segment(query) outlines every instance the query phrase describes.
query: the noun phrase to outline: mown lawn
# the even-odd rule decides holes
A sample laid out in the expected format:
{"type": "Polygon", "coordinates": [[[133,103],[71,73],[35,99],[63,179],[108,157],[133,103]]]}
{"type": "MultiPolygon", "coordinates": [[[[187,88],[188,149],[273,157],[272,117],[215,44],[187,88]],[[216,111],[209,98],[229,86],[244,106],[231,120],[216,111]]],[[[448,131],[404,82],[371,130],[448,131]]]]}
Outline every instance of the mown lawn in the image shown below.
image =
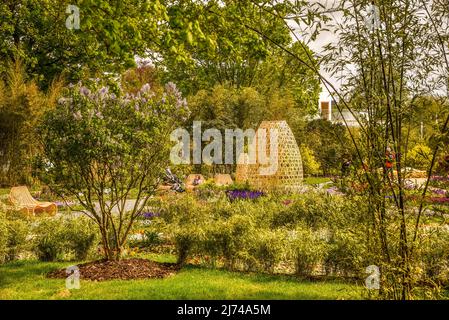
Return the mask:
{"type": "MultiPolygon", "coordinates": [[[[72,263],[46,263],[35,261],[20,261],[0,266],[0,299],[162,299],[361,299],[362,288],[355,285],[341,282],[320,282],[300,281],[296,278],[288,276],[237,273],[228,271],[190,266],[185,267],[177,274],[171,277],[163,279],[135,280],[127,281],[117,280],[101,282],[94,282],[81,279],[81,288],[77,290],[66,290],[64,279],[47,279],[44,274],[56,268],[63,268],[74,264],[72,263]]],[[[159,257],[154,260],[165,261],[172,260],[172,257],[159,257]]]]}
{"type": "Polygon", "coordinates": [[[332,181],[331,180],[331,179],[327,177],[305,177],[303,181],[304,183],[305,184],[312,185],[324,183],[332,181]]]}

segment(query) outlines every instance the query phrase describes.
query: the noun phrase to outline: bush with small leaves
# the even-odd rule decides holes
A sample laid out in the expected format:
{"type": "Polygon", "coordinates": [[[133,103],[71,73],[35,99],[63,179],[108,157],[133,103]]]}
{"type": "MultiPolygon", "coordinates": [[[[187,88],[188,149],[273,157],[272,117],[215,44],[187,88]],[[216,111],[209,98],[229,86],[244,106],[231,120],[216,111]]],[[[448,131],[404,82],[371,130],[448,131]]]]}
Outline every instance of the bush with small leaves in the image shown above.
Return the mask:
{"type": "Polygon", "coordinates": [[[53,218],[47,218],[40,220],[32,232],[35,236],[33,240],[33,250],[37,256],[39,260],[48,262],[49,261],[55,261],[63,258],[64,249],[65,243],[65,238],[63,232],[63,222],[62,218],[57,219],[53,218]]]}
{"type": "Polygon", "coordinates": [[[96,245],[98,243],[99,239],[98,233],[95,225],[92,220],[85,217],[79,217],[64,221],[64,226],[65,250],[69,250],[73,251],[75,261],[83,261],[95,253],[96,245]]]}
{"type": "Polygon", "coordinates": [[[316,269],[321,263],[326,254],[327,247],[325,241],[320,236],[318,232],[313,230],[306,226],[302,225],[298,225],[296,229],[289,234],[290,242],[290,257],[294,260],[296,274],[299,276],[307,277],[312,275],[316,269]]]}
{"type": "Polygon", "coordinates": [[[261,229],[255,234],[254,241],[250,250],[250,257],[253,257],[257,264],[264,272],[273,273],[277,264],[285,259],[286,255],[286,249],[288,244],[287,239],[287,234],[285,230],[273,230],[261,229]]]}
{"type": "Polygon", "coordinates": [[[366,267],[372,264],[369,261],[364,239],[356,233],[349,232],[346,230],[340,230],[330,233],[328,241],[328,251],[324,265],[326,274],[331,274],[355,277],[361,276],[364,274],[366,267]]]}
{"type": "Polygon", "coordinates": [[[449,250],[448,246],[449,240],[449,232],[437,229],[428,234],[423,235],[423,239],[419,254],[423,272],[422,279],[427,282],[436,282],[445,286],[449,285],[449,250]]]}
{"type": "Polygon", "coordinates": [[[7,258],[7,253],[8,233],[7,222],[5,213],[1,212],[0,213],[0,263],[6,262],[7,258]]]}
{"type": "Polygon", "coordinates": [[[18,219],[12,219],[7,222],[8,237],[7,248],[7,260],[11,261],[19,259],[21,254],[25,252],[29,247],[30,225],[27,221],[22,220],[18,219]]]}

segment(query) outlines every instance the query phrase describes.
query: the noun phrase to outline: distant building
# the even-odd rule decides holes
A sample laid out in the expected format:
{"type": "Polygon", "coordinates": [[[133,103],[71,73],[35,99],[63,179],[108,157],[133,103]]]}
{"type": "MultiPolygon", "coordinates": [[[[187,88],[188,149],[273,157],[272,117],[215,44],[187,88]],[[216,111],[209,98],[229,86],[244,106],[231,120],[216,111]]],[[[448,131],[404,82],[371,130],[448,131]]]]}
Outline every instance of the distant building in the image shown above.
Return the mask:
{"type": "Polygon", "coordinates": [[[348,110],[341,106],[342,112],[340,113],[336,105],[336,102],[328,91],[323,89],[324,90],[320,93],[319,102],[319,118],[330,121],[334,123],[339,123],[346,124],[350,127],[361,127],[354,116],[355,115],[359,120],[367,116],[367,112],[353,111],[354,115],[348,110]]]}

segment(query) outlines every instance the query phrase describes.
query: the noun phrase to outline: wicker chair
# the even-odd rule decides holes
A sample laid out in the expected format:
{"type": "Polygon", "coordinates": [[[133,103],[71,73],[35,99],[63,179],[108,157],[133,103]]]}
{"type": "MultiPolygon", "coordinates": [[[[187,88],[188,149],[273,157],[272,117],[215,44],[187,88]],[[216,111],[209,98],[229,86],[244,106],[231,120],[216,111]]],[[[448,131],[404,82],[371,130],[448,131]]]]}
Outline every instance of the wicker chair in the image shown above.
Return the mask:
{"type": "Polygon", "coordinates": [[[9,196],[10,201],[14,206],[20,210],[24,211],[28,214],[32,214],[33,216],[37,213],[45,212],[51,215],[55,215],[57,212],[57,204],[50,202],[41,202],[34,199],[31,195],[27,187],[25,186],[20,186],[16,187],[12,187],[9,196]]]}

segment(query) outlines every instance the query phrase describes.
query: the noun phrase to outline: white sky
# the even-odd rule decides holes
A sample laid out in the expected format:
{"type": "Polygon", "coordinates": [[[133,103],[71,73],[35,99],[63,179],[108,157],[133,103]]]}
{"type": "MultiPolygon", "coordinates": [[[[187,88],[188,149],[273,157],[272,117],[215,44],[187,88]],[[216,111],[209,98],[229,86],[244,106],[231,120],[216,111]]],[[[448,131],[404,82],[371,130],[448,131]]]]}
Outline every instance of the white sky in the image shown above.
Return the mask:
{"type": "MultiPolygon", "coordinates": [[[[338,39],[337,35],[331,31],[323,31],[319,33],[318,37],[314,41],[310,41],[310,37],[311,35],[306,26],[299,26],[295,23],[291,21],[290,26],[295,29],[295,33],[297,37],[307,44],[311,50],[315,52],[315,54],[320,55],[323,51],[323,47],[327,44],[331,43],[335,43],[338,39]]],[[[339,2],[338,0],[312,0],[311,2],[319,2],[325,6],[326,10],[332,11],[332,9],[337,7],[339,2]]],[[[321,68],[321,72],[323,76],[327,79],[334,85],[337,91],[340,87],[341,82],[321,68]]],[[[340,21],[342,16],[341,12],[332,12],[328,15],[333,19],[327,24],[334,24],[340,21]]],[[[324,87],[323,87],[322,98],[328,97],[328,93],[324,87]]],[[[328,29],[332,30],[331,28],[328,29]]]]}

